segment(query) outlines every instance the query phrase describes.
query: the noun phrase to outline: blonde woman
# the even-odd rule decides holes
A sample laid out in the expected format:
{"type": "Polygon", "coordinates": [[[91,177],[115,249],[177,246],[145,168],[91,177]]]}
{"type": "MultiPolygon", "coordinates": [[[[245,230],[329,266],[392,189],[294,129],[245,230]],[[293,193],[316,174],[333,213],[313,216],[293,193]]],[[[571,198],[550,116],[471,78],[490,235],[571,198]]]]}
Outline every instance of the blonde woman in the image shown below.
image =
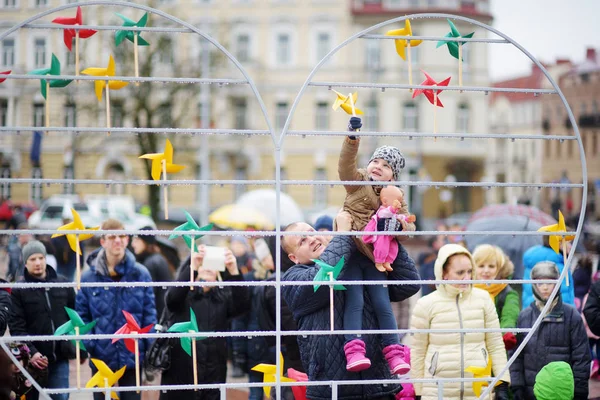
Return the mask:
{"type": "MultiPolygon", "coordinates": [[[[465,333],[447,333],[443,332],[415,333],[412,342],[412,366],[411,377],[428,379],[443,378],[451,379],[472,378],[473,374],[466,371],[469,367],[484,368],[490,363],[493,374],[497,377],[508,361],[501,334],[497,332],[473,332],[465,333]]],[[[439,284],[436,291],[419,299],[414,309],[411,321],[411,329],[447,330],[452,329],[499,329],[499,323],[494,304],[487,292],[474,287],[469,283],[464,284],[439,284]]],[[[440,249],[434,267],[436,280],[470,280],[475,266],[473,259],[468,250],[458,244],[447,244],[440,249]]],[[[447,400],[473,400],[477,399],[472,382],[460,382],[444,381],[443,385],[435,382],[414,383],[417,399],[426,400],[436,400],[440,398],[447,400]],[[439,396],[438,390],[443,393],[439,396]]],[[[507,400],[510,378],[508,372],[501,377],[501,383],[495,388],[496,400],[507,400]]]]}
{"type": "MultiPolygon", "coordinates": [[[[492,281],[497,279],[502,280],[511,279],[514,269],[514,265],[500,247],[486,244],[476,247],[473,253],[473,258],[475,262],[475,279],[488,280],[492,281]]],[[[488,292],[495,304],[500,323],[500,327],[508,329],[516,327],[520,309],[519,295],[507,283],[495,283],[491,282],[486,284],[475,284],[474,286],[488,292]]],[[[503,334],[503,338],[506,350],[511,350],[516,346],[517,340],[515,335],[511,332],[507,332],[503,334]]]]}

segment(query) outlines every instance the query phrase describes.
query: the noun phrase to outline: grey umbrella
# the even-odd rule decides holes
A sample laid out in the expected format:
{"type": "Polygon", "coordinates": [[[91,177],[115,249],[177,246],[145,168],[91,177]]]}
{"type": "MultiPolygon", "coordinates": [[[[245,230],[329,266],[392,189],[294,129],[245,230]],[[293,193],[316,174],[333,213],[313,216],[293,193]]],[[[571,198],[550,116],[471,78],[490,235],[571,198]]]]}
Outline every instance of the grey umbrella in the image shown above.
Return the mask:
{"type": "MultiPolygon", "coordinates": [[[[465,240],[469,249],[472,252],[476,246],[482,244],[490,244],[498,246],[504,251],[513,263],[515,267],[513,279],[522,279],[523,275],[523,253],[531,247],[542,244],[542,236],[523,236],[503,235],[496,236],[488,235],[468,235],[465,240]]],[[[529,216],[517,215],[497,215],[480,218],[469,222],[465,228],[465,231],[536,231],[543,226],[541,223],[533,220],[529,216]]]]}

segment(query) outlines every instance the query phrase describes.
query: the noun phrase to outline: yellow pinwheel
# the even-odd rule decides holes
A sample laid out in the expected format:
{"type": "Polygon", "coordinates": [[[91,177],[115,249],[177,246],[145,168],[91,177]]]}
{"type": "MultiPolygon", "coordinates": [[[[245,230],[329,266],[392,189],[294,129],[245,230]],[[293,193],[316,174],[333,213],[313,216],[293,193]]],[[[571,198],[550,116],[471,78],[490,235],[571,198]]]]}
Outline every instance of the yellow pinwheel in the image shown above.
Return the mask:
{"type": "MultiPolygon", "coordinates": [[[[267,383],[276,382],[276,365],[266,364],[261,363],[252,368],[252,370],[264,373],[263,382],[267,383]]],[[[295,382],[295,379],[290,378],[280,375],[280,382],[295,382]]],[[[280,371],[284,371],[284,362],[282,354],[280,352],[279,357],[280,371]]],[[[270,395],[271,386],[264,386],[263,389],[265,394],[269,399],[270,395]]]]}
{"type": "MultiPolygon", "coordinates": [[[[86,388],[98,387],[101,388],[106,388],[114,386],[117,382],[123,375],[126,369],[126,366],[124,366],[120,369],[114,373],[102,360],[92,358],[91,360],[95,366],[99,371],[86,383],[86,388]]],[[[113,391],[111,391],[110,395],[112,399],[119,400],[119,396],[113,391]]]]}
{"type": "MultiPolygon", "coordinates": [[[[404,60],[406,60],[406,46],[414,47],[420,45],[422,42],[422,40],[395,39],[394,41],[396,49],[397,54],[404,60]]],[[[406,19],[404,28],[393,30],[386,32],[385,36],[412,36],[412,31],[410,21],[406,19]]]]}
{"type": "MultiPolygon", "coordinates": [[[[489,358],[485,367],[479,367],[471,366],[466,368],[465,371],[473,374],[473,378],[477,379],[480,378],[487,378],[491,377],[492,369],[492,364],[489,358]]],[[[477,381],[472,383],[473,391],[475,395],[479,398],[481,394],[483,387],[489,386],[489,383],[485,381],[477,381]]],[[[499,381],[497,385],[501,383],[499,381]]]]}
{"type": "MultiPolygon", "coordinates": [[[[80,250],[79,242],[92,238],[95,234],[85,233],[78,234],[66,233],[68,234],[61,233],[57,233],[50,236],[53,238],[65,235],[71,249],[80,255],[82,255],[81,248],[80,250]]],[[[71,209],[73,221],[56,229],[59,231],[72,231],[70,230],[83,231],[98,230],[99,227],[86,228],[81,219],[81,218],[75,209],[71,209]]]]}
{"type": "MultiPolygon", "coordinates": [[[[151,176],[153,180],[160,180],[162,174],[163,181],[167,181],[167,173],[175,173],[179,172],[185,168],[185,166],[179,165],[173,163],[173,147],[170,141],[167,138],[164,153],[152,153],[139,156],[140,159],[152,159],[151,176]]],[[[167,187],[165,184],[164,189],[164,201],[165,219],[168,219],[168,198],[167,187]]]]}
{"type": "MultiPolygon", "coordinates": [[[[108,89],[113,90],[118,90],[128,85],[128,83],[123,81],[113,80],[100,79],[95,81],[95,92],[99,102],[102,100],[102,93],[105,87],[107,87],[107,92],[108,94],[108,89]]],[[[93,67],[84,69],[81,73],[86,75],[104,77],[108,77],[115,76],[116,70],[115,62],[111,54],[110,56],[107,68],[93,67]]]]}
{"type": "MultiPolygon", "coordinates": [[[[568,242],[574,240],[575,236],[571,235],[562,236],[560,235],[551,235],[549,238],[549,244],[552,249],[558,254],[560,251],[562,242],[568,242]]],[[[545,226],[537,230],[540,232],[566,232],[567,230],[562,212],[560,210],[558,211],[559,217],[557,224],[545,226]]]]}
{"type": "Polygon", "coordinates": [[[334,90],[333,91],[336,95],[336,99],[332,107],[334,111],[341,107],[347,114],[356,116],[357,114],[361,115],[365,114],[361,110],[355,107],[356,101],[357,103],[358,96],[357,92],[347,96],[345,96],[338,92],[334,90]]]}

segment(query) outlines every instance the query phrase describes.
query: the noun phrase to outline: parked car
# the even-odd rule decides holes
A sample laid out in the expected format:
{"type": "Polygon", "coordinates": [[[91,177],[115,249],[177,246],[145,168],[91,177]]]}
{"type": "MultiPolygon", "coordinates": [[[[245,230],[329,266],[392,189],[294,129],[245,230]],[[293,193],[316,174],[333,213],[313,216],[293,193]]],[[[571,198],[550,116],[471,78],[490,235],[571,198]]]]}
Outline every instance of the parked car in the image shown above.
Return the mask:
{"type": "Polygon", "coordinates": [[[103,221],[109,218],[113,218],[118,220],[123,223],[126,230],[137,230],[145,226],[149,226],[155,229],[157,224],[149,217],[145,215],[136,212],[135,202],[132,196],[124,195],[87,195],[85,200],[93,217],[99,221],[103,221]]]}
{"type": "Polygon", "coordinates": [[[39,210],[32,213],[28,220],[29,228],[38,229],[55,229],[63,225],[63,219],[72,219],[72,214],[71,209],[75,209],[80,216],[84,224],[89,227],[94,226],[98,224],[98,220],[91,215],[87,204],[77,195],[54,195],[43,202],[39,210]]]}

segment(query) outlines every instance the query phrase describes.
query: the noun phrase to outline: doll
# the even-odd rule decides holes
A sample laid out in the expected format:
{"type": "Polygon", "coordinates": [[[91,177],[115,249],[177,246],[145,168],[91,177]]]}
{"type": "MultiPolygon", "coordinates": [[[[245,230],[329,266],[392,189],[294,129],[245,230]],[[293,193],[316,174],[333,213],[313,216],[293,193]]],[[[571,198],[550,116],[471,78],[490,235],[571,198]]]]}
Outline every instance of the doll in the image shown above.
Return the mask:
{"type": "MultiPolygon", "coordinates": [[[[410,223],[414,223],[416,219],[414,215],[404,214],[399,214],[403,200],[403,192],[397,187],[391,185],[384,188],[380,191],[380,197],[381,205],[364,229],[365,232],[375,232],[379,231],[394,232],[402,230],[402,221],[410,223]]],[[[383,272],[392,270],[391,265],[398,253],[398,243],[395,237],[391,235],[366,235],[361,237],[365,243],[372,243],[374,247],[375,266],[379,271],[383,272]]]]}

